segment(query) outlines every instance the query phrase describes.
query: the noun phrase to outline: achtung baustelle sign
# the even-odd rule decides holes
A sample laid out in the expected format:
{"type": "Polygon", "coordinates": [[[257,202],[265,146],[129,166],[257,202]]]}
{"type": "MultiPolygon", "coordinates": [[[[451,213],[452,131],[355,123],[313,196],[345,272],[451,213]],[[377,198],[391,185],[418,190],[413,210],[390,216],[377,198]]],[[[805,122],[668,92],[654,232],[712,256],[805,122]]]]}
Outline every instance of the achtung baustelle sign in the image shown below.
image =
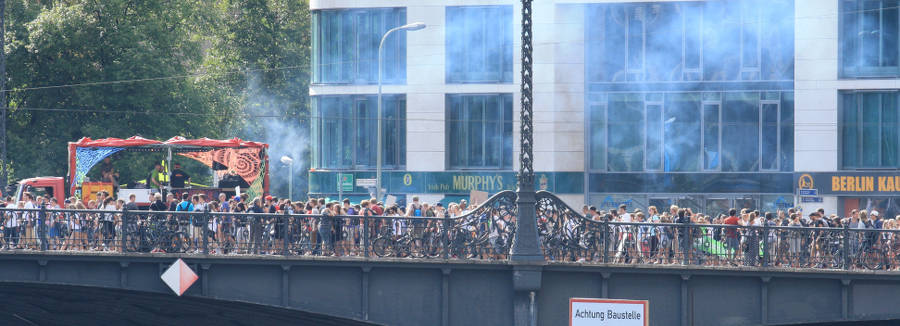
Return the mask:
{"type": "Polygon", "coordinates": [[[649,301],[643,300],[605,299],[582,298],[570,298],[569,303],[569,326],[649,326],[649,301]]]}

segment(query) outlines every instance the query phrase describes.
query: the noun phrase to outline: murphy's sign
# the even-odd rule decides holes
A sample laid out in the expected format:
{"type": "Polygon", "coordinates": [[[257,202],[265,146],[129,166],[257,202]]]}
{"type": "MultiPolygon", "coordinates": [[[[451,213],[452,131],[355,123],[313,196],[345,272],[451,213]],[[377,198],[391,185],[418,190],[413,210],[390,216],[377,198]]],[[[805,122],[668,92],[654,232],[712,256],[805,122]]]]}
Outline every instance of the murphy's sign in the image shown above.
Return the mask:
{"type": "Polygon", "coordinates": [[[794,178],[797,192],[803,189],[817,189],[819,195],[900,195],[900,173],[883,172],[812,172],[808,173],[795,173],[794,178]]]}

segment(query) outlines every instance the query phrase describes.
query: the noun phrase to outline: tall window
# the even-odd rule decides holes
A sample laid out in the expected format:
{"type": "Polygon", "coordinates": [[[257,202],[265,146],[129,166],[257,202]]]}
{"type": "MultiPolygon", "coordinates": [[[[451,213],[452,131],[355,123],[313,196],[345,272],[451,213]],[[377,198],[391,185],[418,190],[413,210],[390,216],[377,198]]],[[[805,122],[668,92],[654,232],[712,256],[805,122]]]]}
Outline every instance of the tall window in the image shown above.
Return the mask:
{"type": "Polygon", "coordinates": [[[585,15],[586,24],[585,38],[586,54],[585,59],[587,83],[629,83],[677,81],[783,81],[793,79],[794,28],[793,23],[793,0],[767,0],[763,6],[758,0],[730,0],[726,1],[700,1],[594,4],[586,6],[585,15]]]}
{"type": "Polygon", "coordinates": [[[458,94],[449,94],[446,98],[447,154],[450,169],[466,169],[470,168],[489,169],[505,169],[511,167],[512,157],[512,94],[486,94],[482,95],[458,94]]]}
{"type": "Polygon", "coordinates": [[[512,83],[512,57],[513,53],[512,40],[513,29],[512,22],[512,6],[465,6],[463,7],[446,7],[446,83],[512,83]]]}
{"type": "Polygon", "coordinates": [[[898,92],[843,92],[841,98],[840,119],[839,123],[841,136],[841,164],[844,169],[884,168],[900,168],[898,161],[898,127],[898,92]]]}
{"type": "Polygon", "coordinates": [[[840,8],[840,23],[841,67],[842,77],[893,77],[900,76],[900,70],[898,66],[900,51],[898,44],[900,25],[898,23],[900,12],[897,7],[900,3],[896,0],[842,0],[840,8]]]}
{"type": "Polygon", "coordinates": [[[675,92],[671,93],[610,93],[591,101],[588,106],[590,115],[588,128],[590,165],[592,170],[616,172],[640,172],[644,171],[679,172],[714,171],[737,172],[770,171],[791,171],[793,167],[793,99],[790,92],[675,92]]]}
{"type": "MultiPolygon", "coordinates": [[[[370,95],[364,96],[318,96],[313,98],[312,139],[313,167],[333,169],[367,169],[376,167],[377,131],[377,97],[370,95]]],[[[406,110],[405,95],[383,95],[383,167],[390,169],[402,168],[405,164],[406,148],[406,110]]]]}
{"type": "MultiPolygon", "coordinates": [[[[395,27],[406,24],[406,8],[372,8],[363,9],[320,10],[312,12],[312,82],[320,84],[370,84],[377,83],[378,72],[377,55],[379,43],[384,33],[395,27]]],[[[386,41],[383,50],[383,82],[397,84],[406,83],[406,34],[401,32],[392,34],[386,41]]]]}

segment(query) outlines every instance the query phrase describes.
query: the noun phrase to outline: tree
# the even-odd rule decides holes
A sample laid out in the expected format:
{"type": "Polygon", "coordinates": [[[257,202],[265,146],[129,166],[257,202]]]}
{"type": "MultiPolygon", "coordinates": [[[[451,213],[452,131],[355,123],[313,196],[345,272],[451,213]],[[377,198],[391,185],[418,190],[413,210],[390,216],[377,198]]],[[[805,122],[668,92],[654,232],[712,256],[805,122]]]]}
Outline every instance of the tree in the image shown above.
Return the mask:
{"type": "Polygon", "coordinates": [[[288,168],[278,163],[281,156],[288,155],[294,159],[294,194],[305,194],[307,189],[306,176],[304,172],[308,170],[308,137],[309,101],[308,96],[310,51],[309,12],[307,3],[302,1],[280,0],[227,0],[220,2],[221,26],[209,58],[227,69],[246,68],[246,73],[225,75],[222,79],[240,99],[241,111],[249,118],[232,121],[234,128],[245,138],[266,142],[270,144],[272,192],[285,197],[288,193],[288,168]]]}
{"type": "MultiPolygon", "coordinates": [[[[165,77],[190,75],[202,67],[216,9],[202,0],[182,1],[75,0],[42,2],[15,0],[9,2],[9,31],[6,36],[9,41],[9,122],[7,134],[10,160],[18,177],[41,175],[64,175],[67,169],[67,142],[84,137],[96,138],[141,135],[148,138],[165,139],[175,135],[216,137],[226,133],[221,127],[233,116],[234,103],[212,79],[200,77],[170,78],[165,77]],[[107,81],[160,78],[161,79],[124,83],[101,83],[107,81]],[[83,86],[40,88],[46,86],[81,84],[83,86]]],[[[139,178],[148,170],[147,163],[159,158],[147,157],[133,166],[121,167],[126,177],[139,178]]]]}

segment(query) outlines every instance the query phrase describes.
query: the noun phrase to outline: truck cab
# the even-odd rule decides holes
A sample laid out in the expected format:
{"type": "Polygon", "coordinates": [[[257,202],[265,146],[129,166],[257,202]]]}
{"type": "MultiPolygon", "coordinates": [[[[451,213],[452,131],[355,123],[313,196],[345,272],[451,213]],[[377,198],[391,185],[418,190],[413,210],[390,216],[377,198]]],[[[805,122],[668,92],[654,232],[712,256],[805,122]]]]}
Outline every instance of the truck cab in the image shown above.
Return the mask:
{"type": "Polygon", "coordinates": [[[15,202],[22,201],[25,192],[30,192],[36,196],[48,195],[62,202],[65,200],[65,180],[61,177],[35,177],[21,180],[17,183],[15,196],[14,198],[15,202]]]}

